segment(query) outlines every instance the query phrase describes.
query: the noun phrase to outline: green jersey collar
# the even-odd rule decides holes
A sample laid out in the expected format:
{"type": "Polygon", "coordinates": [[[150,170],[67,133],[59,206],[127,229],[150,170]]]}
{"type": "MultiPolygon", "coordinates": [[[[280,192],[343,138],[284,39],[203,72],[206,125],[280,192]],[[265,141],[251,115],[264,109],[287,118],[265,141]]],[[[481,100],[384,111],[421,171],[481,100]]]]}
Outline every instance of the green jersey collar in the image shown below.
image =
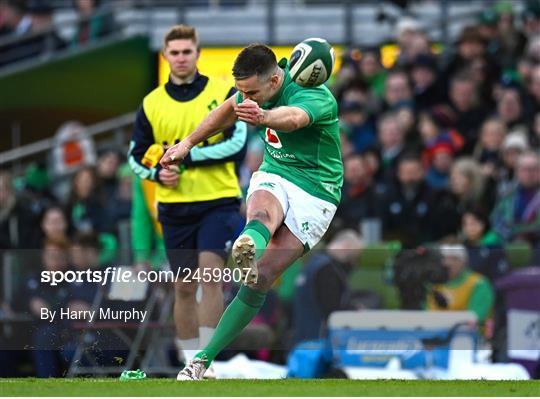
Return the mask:
{"type": "Polygon", "coordinates": [[[284,72],[284,78],[281,86],[278,92],[266,103],[262,107],[266,109],[274,107],[282,95],[285,89],[288,85],[292,83],[292,80],[289,73],[289,67],[287,58],[283,57],[278,63],[278,65],[284,72]]]}

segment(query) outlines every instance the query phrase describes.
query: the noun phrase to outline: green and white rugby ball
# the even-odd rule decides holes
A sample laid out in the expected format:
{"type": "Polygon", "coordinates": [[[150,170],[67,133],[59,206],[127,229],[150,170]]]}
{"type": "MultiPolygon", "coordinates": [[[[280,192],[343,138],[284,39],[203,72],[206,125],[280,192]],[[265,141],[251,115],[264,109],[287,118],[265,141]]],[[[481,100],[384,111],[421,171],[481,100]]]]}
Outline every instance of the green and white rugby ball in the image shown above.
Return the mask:
{"type": "Polygon", "coordinates": [[[316,87],[326,82],[330,76],[335,62],[334,50],[326,40],[321,38],[308,38],[301,42],[294,48],[289,60],[290,70],[290,75],[294,82],[303,87],[316,87]]]}

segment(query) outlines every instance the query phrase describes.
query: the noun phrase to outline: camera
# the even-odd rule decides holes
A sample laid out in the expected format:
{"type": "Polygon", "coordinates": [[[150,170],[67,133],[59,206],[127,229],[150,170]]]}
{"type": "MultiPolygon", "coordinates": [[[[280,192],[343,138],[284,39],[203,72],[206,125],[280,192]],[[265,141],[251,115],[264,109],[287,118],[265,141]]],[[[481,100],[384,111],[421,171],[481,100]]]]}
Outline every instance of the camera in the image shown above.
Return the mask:
{"type": "MultiPolygon", "coordinates": [[[[442,258],[438,250],[421,247],[414,250],[407,249],[399,252],[394,259],[393,270],[393,281],[398,289],[400,298],[401,308],[410,310],[417,309],[421,309],[423,303],[426,297],[427,286],[430,284],[439,284],[447,282],[449,278],[447,269],[442,263],[442,258]]],[[[440,299],[444,301],[444,298],[439,298],[435,295],[436,300],[440,299]]]]}

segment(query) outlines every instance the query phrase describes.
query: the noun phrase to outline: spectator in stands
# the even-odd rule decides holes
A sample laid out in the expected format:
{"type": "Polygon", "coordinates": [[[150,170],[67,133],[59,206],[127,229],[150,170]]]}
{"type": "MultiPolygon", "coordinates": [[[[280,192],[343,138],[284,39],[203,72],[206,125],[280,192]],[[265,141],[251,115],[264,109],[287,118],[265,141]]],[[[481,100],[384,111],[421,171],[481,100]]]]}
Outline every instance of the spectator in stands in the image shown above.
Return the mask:
{"type": "MultiPolygon", "coordinates": [[[[88,269],[93,270],[100,268],[99,260],[99,256],[101,248],[100,242],[97,234],[93,233],[77,233],[73,239],[70,248],[71,269],[75,270],[79,270],[83,271],[88,269]]],[[[84,281],[76,281],[67,284],[67,288],[68,294],[67,299],[67,306],[76,310],[90,310],[99,286],[95,283],[84,281]]]]}
{"type": "Polygon", "coordinates": [[[473,153],[474,159],[481,164],[484,175],[487,177],[497,178],[499,169],[502,165],[501,152],[501,148],[507,133],[507,128],[503,121],[500,118],[492,117],[485,120],[480,130],[480,136],[473,153]]]}
{"type": "Polygon", "coordinates": [[[479,274],[470,270],[467,266],[469,262],[467,251],[463,245],[445,245],[440,248],[443,265],[447,268],[449,279],[445,284],[436,284],[429,288],[426,300],[426,306],[427,310],[436,310],[461,311],[468,310],[475,313],[479,323],[483,324],[490,315],[494,302],[494,292],[489,282],[486,278],[479,274]]]}
{"type": "Polygon", "coordinates": [[[520,89],[519,85],[513,82],[504,82],[499,94],[499,98],[497,100],[497,113],[500,118],[505,124],[508,130],[514,131],[518,130],[526,132],[526,127],[522,105],[520,89]]]}
{"type": "Polygon", "coordinates": [[[410,66],[410,74],[413,86],[414,96],[414,100],[416,107],[420,110],[426,109],[431,107],[435,104],[442,102],[444,100],[443,89],[438,78],[439,73],[438,68],[437,61],[432,55],[426,54],[419,54],[412,62],[410,66]]]}
{"type": "Polygon", "coordinates": [[[424,34],[418,21],[409,17],[402,17],[396,26],[397,39],[397,43],[399,47],[399,56],[395,64],[401,67],[406,67],[415,58],[418,53],[418,37],[424,35],[424,34]]]}
{"type": "Polygon", "coordinates": [[[421,137],[423,148],[422,157],[425,167],[430,168],[433,164],[436,151],[440,152],[444,150],[452,155],[458,152],[463,147],[464,143],[462,136],[454,129],[445,127],[445,120],[444,116],[439,109],[433,109],[428,112],[420,112],[418,122],[418,130],[421,137]]]}
{"type": "MultiPolygon", "coordinates": [[[[22,202],[17,196],[13,186],[11,174],[6,170],[0,170],[0,251],[10,249],[14,249],[27,243],[23,242],[32,236],[33,224],[35,220],[27,208],[29,205],[22,202]]],[[[30,245],[28,248],[32,248],[30,245]]]]}
{"type": "Polygon", "coordinates": [[[115,28],[114,18],[111,12],[109,12],[101,7],[101,0],[75,0],[74,3],[79,19],[76,30],[72,41],[72,45],[83,45],[93,42],[114,32],[115,28]]]}
{"type": "Polygon", "coordinates": [[[354,152],[360,152],[369,147],[375,145],[376,139],[376,135],[374,121],[369,115],[365,105],[355,101],[343,101],[340,106],[340,128],[346,135],[348,139],[354,147],[354,152]]]}
{"type": "Polygon", "coordinates": [[[540,35],[540,4],[535,0],[527,1],[526,6],[521,15],[522,19],[522,30],[525,35],[529,40],[534,37],[540,35]]]}
{"type": "Polygon", "coordinates": [[[491,83],[497,80],[500,73],[500,68],[495,58],[490,57],[487,52],[486,43],[483,36],[479,31],[477,27],[469,26],[464,28],[459,36],[455,46],[455,53],[445,68],[444,75],[447,80],[459,74],[465,70],[470,70],[472,63],[476,60],[481,59],[485,59],[485,81],[491,83]]]}
{"type": "Polygon", "coordinates": [[[19,223],[20,230],[18,235],[23,239],[19,243],[19,248],[41,248],[41,238],[39,229],[34,228],[40,225],[40,220],[43,213],[50,205],[56,203],[57,201],[50,192],[50,183],[49,176],[43,164],[33,163],[26,168],[23,179],[23,189],[17,193],[17,200],[23,210],[25,224],[19,223]]]}
{"type": "Polygon", "coordinates": [[[29,32],[32,24],[32,19],[29,13],[27,13],[27,1],[23,0],[2,0],[0,3],[0,14],[2,15],[4,30],[2,31],[6,34],[12,34],[16,36],[21,36],[29,32]]]}
{"type": "Polygon", "coordinates": [[[490,229],[490,224],[488,215],[484,211],[477,209],[470,209],[465,212],[462,219],[461,231],[463,242],[466,248],[471,269],[487,277],[492,281],[501,276],[508,271],[509,266],[505,256],[504,250],[500,237],[490,229]]]}
{"type": "Polygon", "coordinates": [[[412,88],[408,76],[405,71],[396,70],[389,73],[386,79],[384,97],[383,111],[389,110],[397,104],[401,102],[413,102],[412,88]]]}
{"type": "Polygon", "coordinates": [[[449,177],[452,164],[454,161],[454,149],[450,146],[444,143],[442,143],[435,146],[432,150],[433,157],[432,162],[426,173],[426,181],[429,186],[434,189],[446,189],[449,184],[449,177]]]}
{"type": "Polygon", "coordinates": [[[432,189],[426,183],[424,170],[419,155],[406,153],[398,159],[397,178],[378,193],[377,205],[381,208],[377,209],[383,221],[383,235],[386,240],[400,240],[405,248],[415,247],[423,243],[440,239],[448,234],[447,229],[451,222],[448,218],[447,196],[432,189]],[[437,223],[432,222],[437,219],[437,223]]]}
{"type": "Polygon", "coordinates": [[[122,162],[121,156],[119,152],[110,148],[103,151],[98,157],[96,167],[97,176],[100,182],[102,191],[104,196],[109,199],[113,198],[116,196],[118,188],[118,170],[122,162]]]}
{"type": "Polygon", "coordinates": [[[387,113],[382,115],[381,115],[378,121],[378,140],[380,148],[380,152],[381,162],[384,178],[387,178],[394,175],[398,157],[406,150],[405,141],[405,132],[395,113],[387,113]]]}
{"type": "Polygon", "coordinates": [[[46,54],[65,47],[65,44],[56,32],[52,20],[52,8],[49,2],[37,0],[29,3],[25,1],[9,0],[3,0],[4,17],[6,20],[6,24],[12,31],[13,36],[21,38],[17,41],[8,43],[1,48],[0,66],[46,54]]]}
{"type": "Polygon", "coordinates": [[[480,102],[477,87],[473,77],[470,73],[462,72],[452,77],[449,90],[449,104],[451,109],[455,115],[454,126],[459,133],[464,137],[466,145],[466,150],[472,150],[476,139],[478,130],[481,124],[487,115],[487,111],[480,102]]]}
{"type": "MultiPolygon", "coordinates": [[[[531,81],[529,86],[527,86],[529,91],[529,95],[527,98],[527,103],[526,108],[530,116],[533,116],[540,112],[540,64],[539,64],[533,68],[531,72],[531,81]]],[[[539,62],[540,60],[540,54],[539,56],[539,62]]]]}
{"type": "Polygon", "coordinates": [[[361,79],[367,83],[372,94],[376,98],[382,98],[383,94],[384,94],[385,84],[387,74],[381,63],[380,54],[380,50],[377,48],[370,48],[362,50],[359,62],[359,75],[361,79]]]}
{"type": "Polygon", "coordinates": [[[49,241],[62,242],[69,241],[68,236],[69,224],[64,209],[60,205],[54,204],[44,210],[40,225],[42,232],[44,242],[49,241]]]}
{"type": "Polygon", "coordinates": [[[521,154],[529,149],[529,145],[526,136],[521,132],[510,132],[505,138],[502,145],[502,159],[503,163],[497,178],[497,194],[500,196],[505,194],[514,187],[514,172],[518,158],[521,154]]]}
{"type": "Polygon", "coordinates": [[[499,199],[491,216],[492,223],[494,231],[506,241],[523,240],[534,246],[540,245],[540,160],[539,155],[529,150],[518,157],[516,168],[516,177],[517,183],[515,187],[499,199]]]}
{"type": "Polygon", "coordinates": [[[350,228],[358,230],[361,222],[364,218],[374,217],[376,212],[375,199],[375,190],[373,178],[364,159],[361,155],[354,154],[344,160],[344,184],[342,190],[342,199],[336,213],[333,223],[339,228],[350,228]]]}
{"type": "Polygon", "coordinates": [[[83,232],[100,232],[106,224],[102,195],[100,185],[95,169],[91,167],[84,167],[77,172],[73,177],[70,198],[68,204],[70,220],[76,231],[83,232]]]}
{"type": "Polygon", "coordinates": [[[524,34],[516,28],[512,2],[504,0],[498,2],[495,7],[498,17],[497,28],[500,48],[497,54],[497,58],[500,64],[503,68],[511,68],[515,67],[516,61],[523,53],[527,40],[524,34]]]}
{"type": "Polygon", "coordinates": [[[456,160],[452,167],[450,178],[450,190],[454,205],[453,208],[455,212],[458,225],[458,227],[462,216],[468,208],[480,208],[487,212],[491,211],[494,201],[494,192],[487,179],[482,172],[481,165],[472,158],[464,157],[456,160]]]}
{"type": "Polygon", "coordinates": [[[537,152],[540,152],[540,112],[538,112],[535,116],[533,122],[532,127],[531,125],[529,136],[531,145],[537,149],[537,152]]]}
{"type": "Polygon", "coordinates": [[[498,41],[498,33],[497,29],[498,17],[497,13],[491,8],[485,8],[480,14],[478,18],[478,22],[477,27],[478,32],[481,37],[486,44],[486,49],[487,53],[494,57],[499,49],[500,45],[498,41]]]}
{"type": "Polygon", "coordinates": [[[344,310],[379,308],[381,299],[374,293],[367,291],[354,291],[350,285],[349,278],[350,273],[357,264],[362,252],[363,244],[359,234],[352,230],[343,230],[329,243],[326,249],[310,257],[297,279],[293,311],[293,345],[305,340],[315,339],[325,336],[326,321],[333,311],[344,310]]]}

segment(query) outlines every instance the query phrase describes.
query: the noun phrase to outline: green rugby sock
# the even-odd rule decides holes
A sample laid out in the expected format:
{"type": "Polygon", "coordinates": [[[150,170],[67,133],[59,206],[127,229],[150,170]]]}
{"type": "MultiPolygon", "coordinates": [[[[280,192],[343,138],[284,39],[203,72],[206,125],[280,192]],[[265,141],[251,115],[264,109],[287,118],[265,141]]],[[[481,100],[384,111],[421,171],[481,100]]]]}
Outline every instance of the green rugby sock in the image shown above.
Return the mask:
{"type": "Polygon", "coordinates": [[[256,252],[256,259],[260,259],[265,251],[271,236],[270,232],[264,224],[257,220],[252,220],[246,225],[240,235],[244,234],[249,235],[253,240],[255,244],[256,252]]]}
{"type": "Polygon", "coordinates": [[[237,295],[224,312],[208,345],[194,357],[198,358],[207,357],[206,367],[208,367],[215,358],[226,346],[232,342],[257,314],[265,301],[266,293],[254,290],[242,284],[237,295]]]}

